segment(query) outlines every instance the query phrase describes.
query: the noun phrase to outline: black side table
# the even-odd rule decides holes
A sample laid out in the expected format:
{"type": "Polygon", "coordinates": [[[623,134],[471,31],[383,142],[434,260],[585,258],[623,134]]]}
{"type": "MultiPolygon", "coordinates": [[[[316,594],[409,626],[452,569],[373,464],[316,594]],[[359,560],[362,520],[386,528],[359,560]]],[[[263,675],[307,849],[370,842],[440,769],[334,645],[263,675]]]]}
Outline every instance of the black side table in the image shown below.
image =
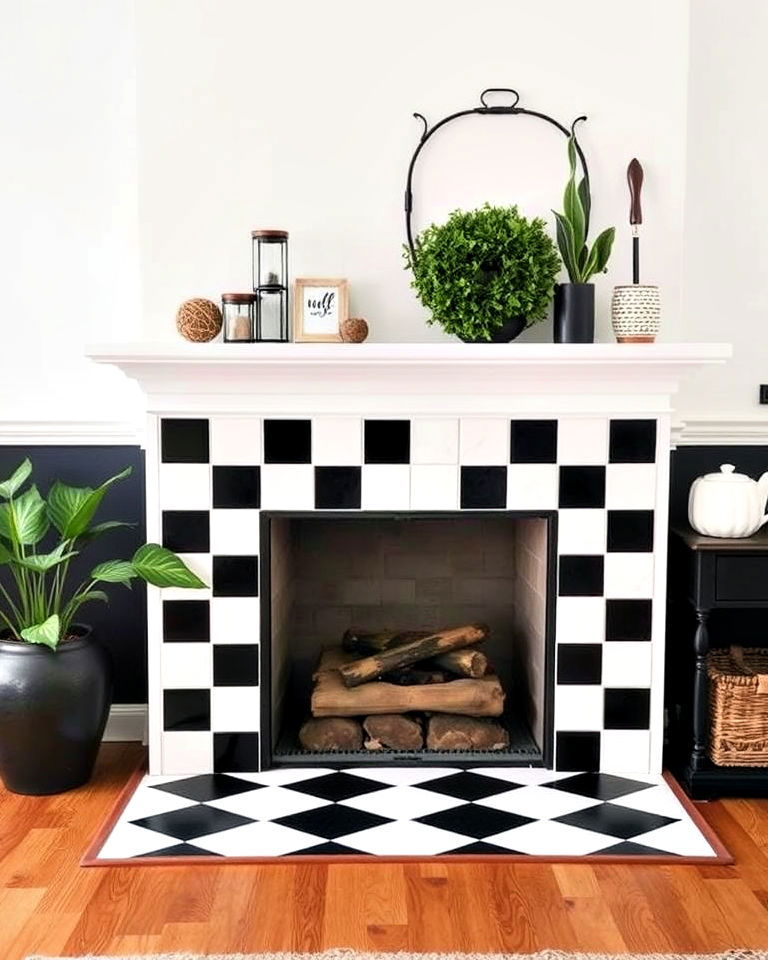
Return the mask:
{"type": "MultiPolygon", "coordinates": [[[[723,767],[712,764],[707,755],[709,735],[709,683],[707,671],[707,655],[711,646],[722,646],[740,642],[739,637],[710,635],[710,614],[717,609],[768,608],[768,531],[763,530],[747,539],[721,539],[702,536],[688,527],[673,528],[670,546],[670,611],[667,634],[666,704],[669,727],[668,762],[689,794],[697,800],[725,796],[768,796],[768,767],[723,767]]],[[[768,628],[764,645],[768,647],[768,628]]]]}

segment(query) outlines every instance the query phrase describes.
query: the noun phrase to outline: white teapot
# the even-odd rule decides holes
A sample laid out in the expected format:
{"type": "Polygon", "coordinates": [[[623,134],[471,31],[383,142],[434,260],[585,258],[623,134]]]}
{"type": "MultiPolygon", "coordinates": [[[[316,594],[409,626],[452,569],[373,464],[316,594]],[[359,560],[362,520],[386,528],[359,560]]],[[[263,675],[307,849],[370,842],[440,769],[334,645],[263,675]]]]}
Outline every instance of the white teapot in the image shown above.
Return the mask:
{"type": "Polygon", "coordinates": [[[725,538],[746,538],[755,533],[768,519],[768,514],[764,514],[768,490],[768,472],[763,473],[758,482],[743,474],[736,473],[733,464],[722,464],[719,473],[711,473],[695,479],[690,489],[688,510],[689,522],[696,531],[706,536],[725,538]]]}

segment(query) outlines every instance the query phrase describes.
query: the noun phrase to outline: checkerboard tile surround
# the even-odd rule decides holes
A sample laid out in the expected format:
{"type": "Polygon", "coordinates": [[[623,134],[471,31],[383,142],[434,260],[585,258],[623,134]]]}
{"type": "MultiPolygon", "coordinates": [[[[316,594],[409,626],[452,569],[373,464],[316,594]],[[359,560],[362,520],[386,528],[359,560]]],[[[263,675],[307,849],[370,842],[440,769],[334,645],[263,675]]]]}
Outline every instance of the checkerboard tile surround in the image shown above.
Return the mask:
{"type": "Polygon", "coordinates": [[[555,768],[559,770],[647,770],[653,736],[661,736],[650,710],[655,529],[657,424],[653,419],[561,417],[557,419],[293,417],[292,418],[220,417],[207,418],[159,418],[159,535],[211,584],[203,594],[164,590],[161,602],[162,770],[165,774],[258,770],[259,699],[259,510],[535,510],[557,512],[558,524],[555,696],[555,768]]]}
{"type": "Polygon", "coordinates": [[[681,857],[716,858],[716,853],[667,783],[659,776],[555,773],[539,769],[487,768],[464,770],[441,768],[357,768],[345,770],[311,769],[272,770],[259,774],[212,774],[189,777],[144,777],[95,857],[95,862],[142,858],[161,863],[167,857],[215,857],[390,856],[513,855],[558,857],[579,856],[663,857],[672,862],[681,857]]]}

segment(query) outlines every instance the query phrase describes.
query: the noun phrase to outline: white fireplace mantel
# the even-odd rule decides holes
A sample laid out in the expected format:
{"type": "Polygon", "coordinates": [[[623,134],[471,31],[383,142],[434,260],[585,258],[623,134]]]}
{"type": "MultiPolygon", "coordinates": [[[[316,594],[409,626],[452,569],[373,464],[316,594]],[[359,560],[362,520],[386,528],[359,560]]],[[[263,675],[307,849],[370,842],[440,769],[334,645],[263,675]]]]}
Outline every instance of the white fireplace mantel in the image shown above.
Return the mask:
{"type": "Polygon", "coordinates": [[[510,405],[532,412],[549,410],[553,398],[568,395],[572,412],[618,411],[670,412],[670,396],[677,391],[680,381],[702,367],[723,362],[731,356],[731,345],[719,343],[591,344],[517,344],[403,343],[329,344],[193,344],[137,343],[94,346],[87,354],[96,362],[115,365],[142,387],[149,412],[211,413],[306,410],[308,396],[317,412],[350,412],[350,397],[354,396],[355,413],[380,408],[382,396],[387,398],[387,409],[428,413],[459,405],[464,413],[483,413],[510,405]]]}

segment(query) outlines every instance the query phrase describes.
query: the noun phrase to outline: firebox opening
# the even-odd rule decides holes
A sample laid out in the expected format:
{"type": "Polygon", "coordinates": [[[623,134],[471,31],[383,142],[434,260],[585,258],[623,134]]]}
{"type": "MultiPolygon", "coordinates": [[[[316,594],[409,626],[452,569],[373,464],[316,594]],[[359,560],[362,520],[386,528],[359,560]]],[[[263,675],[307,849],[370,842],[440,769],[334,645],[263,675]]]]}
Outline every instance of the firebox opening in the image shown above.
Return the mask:
{"type": "MultiPolygon", "coordinates": [[[[554,618],[555,514],[546,512],[499,511],[426,513],[320,512],[262,512],[262,770],[274,766],[354,764],[551,765],[554,618]],[[453,675],[432,658],[386,674],[387,688],[357,685],[353,702],[337,671],[326,673],[322,690],[316,678],[318,667],[366,655],[341,651],[344,633],[427,632],[477,623],[489,626],[489,637],[474,647],[488,658],[487,676],[455,687],[453,675]],[[452,728],[441,740],[430,719],[439,714],[419,705],[445,695],[458,706],[451,716],[462,716],[465,695],[481,690],[502,688],[505,706],[502,715],[484,717],[456,723],[487,740],[488,723],[500,724],[504,735],[490,736],[492,747],[462,744],[457,750],[452,728]],[[416,722],[424,734],[421,746],[390,747],[365,730],[371,694],[394,697],[392,713],[416,722]],[[329,748],[326,742],[308,749],[300,728],[321,708],[321,718],[338,714],[354,720],[340,725],[344,732],[360,723],[363,742],[329,748]],[[442,683],[414,685],[414,673],[442,683]],[[332,675],[334,691],[324,689],[332,675]]],[[[442,733],[454,722],[441,718],[442,733]]]]}

